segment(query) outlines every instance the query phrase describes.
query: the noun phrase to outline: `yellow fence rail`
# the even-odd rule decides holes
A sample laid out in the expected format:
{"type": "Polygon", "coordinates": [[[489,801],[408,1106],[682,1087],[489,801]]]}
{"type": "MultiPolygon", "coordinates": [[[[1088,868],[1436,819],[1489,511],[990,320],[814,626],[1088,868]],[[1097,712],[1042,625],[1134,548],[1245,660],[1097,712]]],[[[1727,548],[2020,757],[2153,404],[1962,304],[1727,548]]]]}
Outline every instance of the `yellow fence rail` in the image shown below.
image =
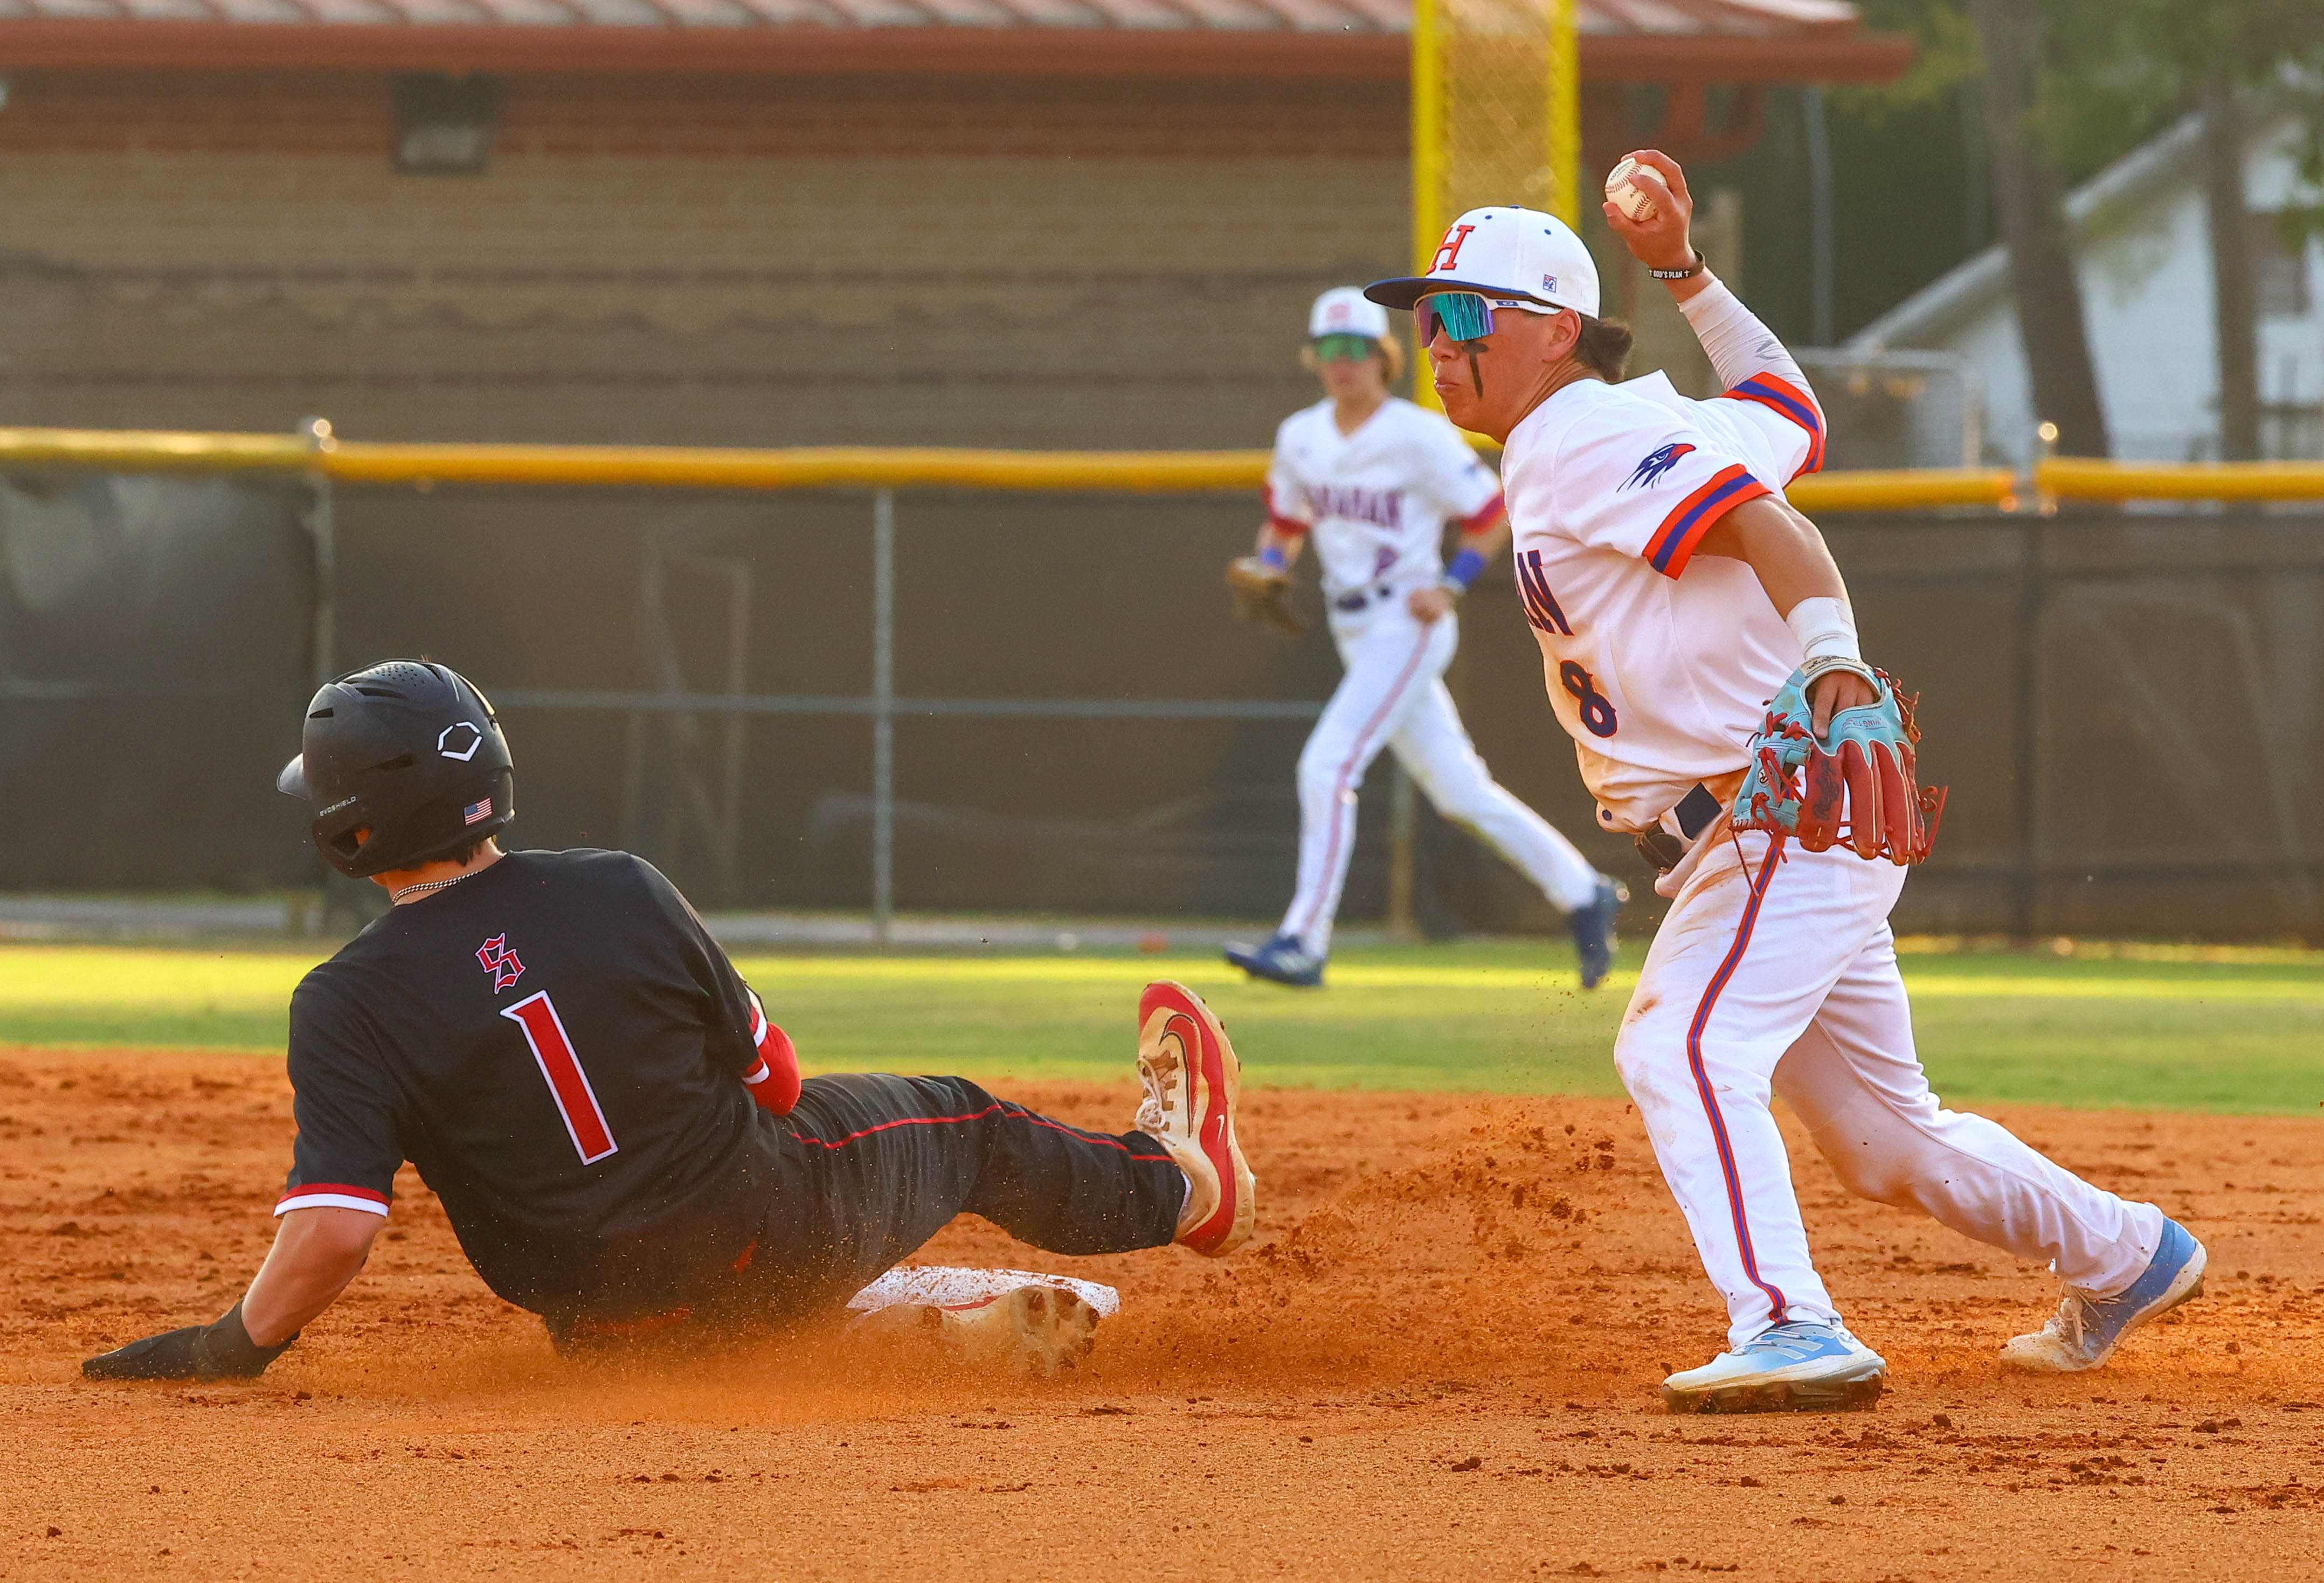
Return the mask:
{"type": "Polygon", "coordinates": [[[2324,499],[2324,463],[2282,462],[2159,465],[2056,458],[2045,462],[2036,470],[2037,487],[2057,497],[2113,501],[2172,499],[2273,501],[2324,499]]]}
{"type": "Polygon", "coordinates": [[[2009,472],[2000,469],[1928,469],[1819,473],[1802,477],[1785,488],[1785,496],[1803,511],[1826,511],[1923,509],[1948,506],[2000,506],[2012,498],[2016,482],[2009,472]]]}
{"type": "Polygon", "coordinates": [[[1051,452],[901,447],[810,447],[761,450],[644,446],[342,444],[319,456],[320,470],[340,482],[385,483],[422,479],[445,483],[670,486],[767,490],[822,487],[949,487],[1005,490],[1191,492],[1256,489],[1263,479],[1268,456],[1264,452],[1051,452]]]}
{"type": "MultiPolygon", "coordinates": [[[[1086,452],[877,446],[768,449],[613,446],[379,443],[258,434],[0,428],[0,466],[52,466],[122,471],[314,473],[347,483],[667,486],[730,489],[954,487],[973,489],[1176,492],[1257,490],[1268,465],[1266,451],[1086,452]]],[[[2324,499],[2324,463],[2149,465],[2062,458],[2044,460],[2026,480],[1999,468],[1834,472],[1801,478],[1786,492],[1803,510],[1824,511],[2015,506],[2034,494],[2065,499],[2269,501],[2324,499]]]]}

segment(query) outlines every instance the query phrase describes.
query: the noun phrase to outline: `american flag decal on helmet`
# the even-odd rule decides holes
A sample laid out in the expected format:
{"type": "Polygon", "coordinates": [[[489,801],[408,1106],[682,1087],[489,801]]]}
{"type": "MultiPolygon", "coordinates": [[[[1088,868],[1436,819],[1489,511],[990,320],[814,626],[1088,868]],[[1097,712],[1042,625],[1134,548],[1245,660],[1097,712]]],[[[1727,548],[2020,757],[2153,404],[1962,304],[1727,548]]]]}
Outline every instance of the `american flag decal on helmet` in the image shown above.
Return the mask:
{"type": "Polygon", "coordinates": [[[492,799],[488,797],[475,804],[463,807],[464,824],[471,825],[491,816],[493,812],[492,799]]]}

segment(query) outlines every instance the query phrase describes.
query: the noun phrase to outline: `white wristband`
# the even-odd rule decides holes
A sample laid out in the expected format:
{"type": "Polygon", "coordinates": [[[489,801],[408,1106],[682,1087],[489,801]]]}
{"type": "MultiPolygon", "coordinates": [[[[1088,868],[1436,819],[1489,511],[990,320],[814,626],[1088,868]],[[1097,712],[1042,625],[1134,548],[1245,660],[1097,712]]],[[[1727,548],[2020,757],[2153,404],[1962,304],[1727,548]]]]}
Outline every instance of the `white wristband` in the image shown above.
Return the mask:
{"type": "Polygon", "coordinates": [[[1852,609],[1844,599],[1821,595],[1801,600],[1784,620],[1804,651],[1803,668],[1810,679],[1831,669],[1848,669],[1872,682],[1876,678],[1861,657],[1852,609]]]}

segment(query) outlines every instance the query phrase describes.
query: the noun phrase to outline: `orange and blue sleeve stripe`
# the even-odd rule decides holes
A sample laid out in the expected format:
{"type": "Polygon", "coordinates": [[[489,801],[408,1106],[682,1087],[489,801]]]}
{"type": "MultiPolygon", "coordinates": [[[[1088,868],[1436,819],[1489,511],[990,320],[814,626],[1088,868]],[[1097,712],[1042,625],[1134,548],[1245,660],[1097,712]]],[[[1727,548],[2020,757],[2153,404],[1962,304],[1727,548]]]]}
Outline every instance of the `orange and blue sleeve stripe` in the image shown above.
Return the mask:
{"type": "Polygon", "coordinates": [[[1770,409],[1802,428],[1810,437],[1806,457],[1794,477],[1819,471],[1823,465],[1825,451],[1825,428],[1823,416],[1812,397],[1775,374],[1762,373],[1721,393],[1723,398],[1752,401],[1770,409]]]}
{"type": "Polygon", "coordinates": [[[1773,492],[1738,463],[1724,468],[1683,500],[1666,517],[1647,542],[1643,557],[1656,570],[1674,579],[1683,571],[1697,544],[1712,525],[1735,506],[1773,492]]]}

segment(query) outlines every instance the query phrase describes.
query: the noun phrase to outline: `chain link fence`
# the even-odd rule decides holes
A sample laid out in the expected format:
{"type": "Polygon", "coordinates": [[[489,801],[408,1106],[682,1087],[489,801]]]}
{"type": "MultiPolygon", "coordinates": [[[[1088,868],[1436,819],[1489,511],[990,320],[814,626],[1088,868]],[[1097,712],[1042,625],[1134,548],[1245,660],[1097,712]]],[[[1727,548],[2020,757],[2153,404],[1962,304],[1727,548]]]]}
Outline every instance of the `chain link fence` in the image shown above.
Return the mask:
{"type": "MultiPolygon", "coordinates": [[[[865,909],[885,894],[898,907],[1255,917],[1279,907],[1296,857],[1293,762],[1338,667],[1321,626],[1296,645],[1230,621],[1216,573],[1250,535],[1250,502],[1231,496],[902,491],[882,518],[872,492],[337,486],[325,513],[309,483],[25,473],[1,484],[0,887],[242,890],[317,882],[298,817],[270,788],[318,666],[422,653],[474,675],[501,703],[523,766],[519,838],[530,845],[622,845],[649,855],[709,906],[865,909]]],[[[1963,933],[2324,938],[2324,850],[2309,813],[2324,795],[2324,519],[2277,511],[2181,509],[2017,515],[1832,517],[1826,526],[1856,595],[1869,650],[1923,695],[1924,778],[1953,787],[1937,856],[1906,890],[1900,927],[1963,933]]],[[[1643,879],[1626,845],[1596,831],[1511,589],[1489,578],[1468,603],[1452,686],[1489,763],[1610,870],[1643,879]]],[[[1546,930],[1556,921],[1495,859],[1422,812],[1415,913],[1437,929],[1546,930]]],[[[1386,901],[1388,774],[1368,783],[1349,916],[1378,916],[1386,901]]]]}

